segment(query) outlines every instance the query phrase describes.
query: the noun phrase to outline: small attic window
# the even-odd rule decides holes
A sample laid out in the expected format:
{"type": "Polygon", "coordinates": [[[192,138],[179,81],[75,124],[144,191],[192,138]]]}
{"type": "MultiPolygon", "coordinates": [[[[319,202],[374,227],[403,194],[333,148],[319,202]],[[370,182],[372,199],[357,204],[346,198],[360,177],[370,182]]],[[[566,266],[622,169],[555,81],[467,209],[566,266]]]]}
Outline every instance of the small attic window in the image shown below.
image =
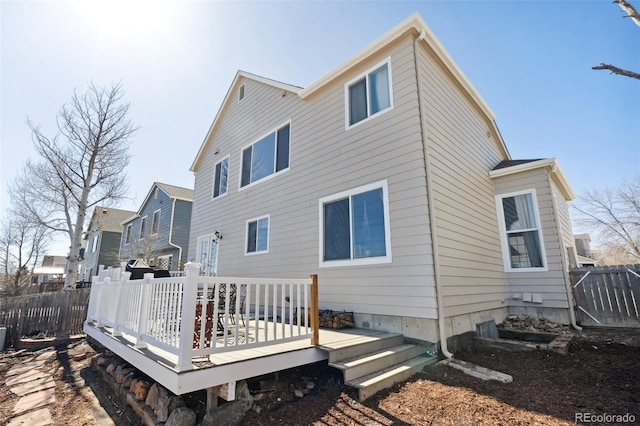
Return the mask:
{"type": "Polygon", "coordinates": [[[239,89],[238,100],[239,102],[243,100],[245,96],[245,86],[246,85],[242,84],[239,89]]]}
{"type": "Polygon", "coordinates": [[[154,193],[154,199],[157,199],[158,197],[158,189],[156,186],[154,193]]]}

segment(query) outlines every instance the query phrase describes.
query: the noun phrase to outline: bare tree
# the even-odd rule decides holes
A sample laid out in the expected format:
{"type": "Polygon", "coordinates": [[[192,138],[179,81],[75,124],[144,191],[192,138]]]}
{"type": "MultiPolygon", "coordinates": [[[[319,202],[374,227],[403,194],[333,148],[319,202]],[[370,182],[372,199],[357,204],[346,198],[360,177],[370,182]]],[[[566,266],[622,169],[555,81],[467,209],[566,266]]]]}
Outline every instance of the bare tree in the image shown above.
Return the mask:
{"type": "Polygon", "coordinates": [[[51,138],[45,135],[39,126],[29,120],[27,124],[32,131],[33,142],[39,156],[38,161],[27,162],[21,175],[16,178],[10,190],[13,203],[19,210],[27,213],[33,222],[44,226],[55,232],[65,233],[69,237],[70,247],[66,270],[65,289],[76,288],[82,236],[87,210],[96,205],[112,203],[125,197],[127,189],[127,178],[125,169],[129,162],[128,148],[130,139],[138,128],[128,118],[129,104],[122,101],[124,91],[119,84],[107,89],[90,84],[86,92],[82,94],[75,92],[70,103],[63,106],[57,117],[57,134],[51,138]]]}
{"type": "MultiPolygon", "coordinates": [[[[614,66],[610,64],[601,63],[600,65],[592,67],[592,69],[597,70],[609,70],[613,74],[621,75],[632,78],[640,79],[640,73],[635,72],[624,69],[614,66]]],[[[622,18],[630,18],[636,25],[640,27],[640,15],[632,5],[625,0],[614,0],[613,2],[618,4],[626,15],[622,18]]]]}
{"type": "Polygon", "coordinates": [[[577,220],[581,225],[595,233],[603,243],[600,251],[602,255],[601,262],[632,263],[640,263],[640,174],[629,181],[623,183],[615,189],[607,188],[588,191],[578,198],[578,203],[574,205],[574,209],[579,213],[577,220]]]}
{"type": "Polygon", "coordinates": [[[0,273],[7,296],[16,296],[21,294],[25,288],[30,285],[34,267],[38,264],[49,240],[50,231],[45,227],[33,224],[25,217],[12,212],[2,222],[0,226],[0,273]]]}

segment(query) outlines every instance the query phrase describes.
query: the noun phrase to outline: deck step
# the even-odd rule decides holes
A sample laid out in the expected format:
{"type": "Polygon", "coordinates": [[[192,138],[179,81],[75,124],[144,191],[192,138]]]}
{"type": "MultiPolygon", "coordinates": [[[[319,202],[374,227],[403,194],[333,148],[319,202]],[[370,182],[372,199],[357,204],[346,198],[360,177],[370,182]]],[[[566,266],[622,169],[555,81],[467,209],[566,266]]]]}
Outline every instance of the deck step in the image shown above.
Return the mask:
{"type": "Polygon", "coordinates": [[[339,343],[323,347],[329,354],[329,363],[336,363],[342,360],[350,359],[367,354],[403,344],[404,338],[402,334],[392,333],[383,333],[375,336],[367,336],[357,339],[353,339],[343,344],[339,343]]]}
{"type": "Polygon", "coordinates": [[[422,370],[425,366],[437,362],[437,357],[429,356],[418,356],[391,366],[345,383],[347,385],[358,389],[360,401],[363,401],[381,390],[391,387],[395,383],[405,380],[422,370]]]}
{"type": "Polygon", "coordinates": [[[344,381],[348,382],[376,371],[378,371],[404,361],[408,360],[424,353],[425,349],[417,345],[411,344],[404,344],[387,348],[364,355],[361,355],[337,362],[329,363],[329,365],[343,371],[344,381]]]}

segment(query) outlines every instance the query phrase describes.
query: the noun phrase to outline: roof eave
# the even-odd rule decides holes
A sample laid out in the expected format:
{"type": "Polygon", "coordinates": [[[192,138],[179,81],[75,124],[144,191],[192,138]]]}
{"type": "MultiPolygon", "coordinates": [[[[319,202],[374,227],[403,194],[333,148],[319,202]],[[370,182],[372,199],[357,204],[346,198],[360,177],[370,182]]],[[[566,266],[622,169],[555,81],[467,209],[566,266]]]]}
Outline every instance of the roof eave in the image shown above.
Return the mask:
{"type": "Polygon", "coordinates": [[[489,178],[495,178],[510,175],[540,168],[549,167],[552,173],[556,178],[560,185],[560,189],[568,202],[576,198],[575,194],[564,174],[558,164],[556,158],[548,158],[517,165],[489,171],[489,178]]]}

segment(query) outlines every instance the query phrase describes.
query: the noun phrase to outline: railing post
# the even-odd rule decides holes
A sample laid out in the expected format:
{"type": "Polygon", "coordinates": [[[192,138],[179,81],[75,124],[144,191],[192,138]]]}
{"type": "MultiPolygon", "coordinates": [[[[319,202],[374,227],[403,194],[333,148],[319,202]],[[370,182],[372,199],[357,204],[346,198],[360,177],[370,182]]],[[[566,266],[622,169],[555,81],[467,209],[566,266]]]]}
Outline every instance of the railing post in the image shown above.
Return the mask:
{"type": "Polygon", "coordinates": [[[89,300],[87,319],[89,321],[96,321],[96,326],[101,327],[99,319],[99,312],[98,308],[100,305],[102,289],[102,286],[97,286],[98,280],[98,276],[92,276],[92,281],[89,300]]]}
{"type": "MultiPolygon", "coordinates": [[[[98,313],[97,326],[100,327],[104,327],[104,323],[103,320],[106,314],[103,310],[103,305],[102,300],[98,300],[97,309],[98,313]]],[[[100,293],[101,299],[103,293],[105,289],[110,283],[110,279],[108,278],[103,278],[102,283],[102,289],[100,293]]],[[[107,323],[109,319],[110,318],[107,318],[107,323]]],[[[108,292],[108,287],[107,290],[108,292]]]]}
{"type": "Polygon", "coordinates": [[[125,275],[131,273],[124,273],[119,275],[119,283],[116,290],[115,313],[114,326],[112,336],[118,337],[122,335],[122,333],[119,328],[122,324],[121,323],[122,312],[121,311],[121,306],[122,290],[124,282],[125,275]]]}
{"type": "Polygon", "coordinates": [[[148,347],[147,345],[143,340],[143,334],[147,331],[148,311],[151,294],[151,287],[150,280],[154,277],[153,273],[145,273],[143,278],[138,316],[137,327],[137,338],[134,347],[139,349],[148,347]]]}
{"type": "Polygon", "coordinates": [[[311,342],[312,345],[319,345],[319,322],[318,287],[318,274],[313,274],[310,276],[312,281],[311,288],[310,314],[311,316],[312,337],[311,342]]]}
{"type": "Polygon", "coordinates": [[[182,294],[182,305],[180,321],[180,329],[178,355],[178,362],[175,368],[179,371],[184,371],[193,369],[192,359],[194,330],[198,285],[198,278],[201,264],[188,262],[185,266],[185,279],[182,294]]]}

